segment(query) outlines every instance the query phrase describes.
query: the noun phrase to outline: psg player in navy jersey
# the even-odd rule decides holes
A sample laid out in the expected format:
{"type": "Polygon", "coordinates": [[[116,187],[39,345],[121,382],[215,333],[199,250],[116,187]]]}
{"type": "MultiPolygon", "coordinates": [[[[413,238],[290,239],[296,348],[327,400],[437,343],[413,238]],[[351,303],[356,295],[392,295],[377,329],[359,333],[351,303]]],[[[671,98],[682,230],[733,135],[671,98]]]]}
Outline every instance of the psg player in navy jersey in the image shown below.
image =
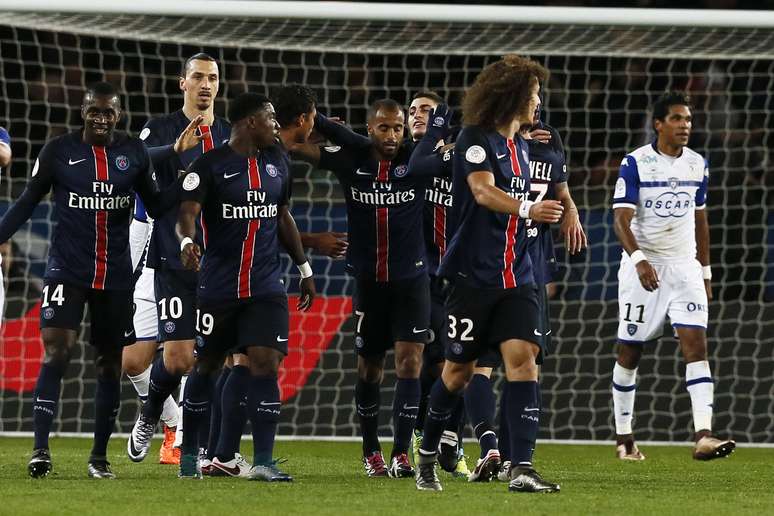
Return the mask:
{"type": "MultiPolygon", "coordinates": [[[[536,202],[546,199],[555,199],[562,203],[564,212],[561,223],[561,233],[565,240],[568,252],[575,254],[587,245],[586,236],[580,223],[577,210],[567,185],[568,178],[565,155],[561,137],[555,129],[540,122],[538,109],[531,128],[528,124],[521,128],[521,136],[526,140],[529,150],[530,189],[529,201],[536,202]],[[548,133],[542,140],[534,139],[530,131],[548,133]]],[[[495,397],[490,379],[493,368],[499,367],[502,362],[499,351],[492,348],[478,360],[474,373],[465,391],[466,403],[474,407],[470,412],[471,423],[480,445],[481,454],[469,481],[488,481],[495,472],[490,464],[494,458],[499,458],[501,463],[498,479],[508,482],[511,464],[507,414],[503,411],[508,407],[507,393],[500,404],[500,427],[499,444],[494,429],[495,397]]],[[[539,333],[544,351],[550,349],[551,335],[547,289],[556,270],[553,240],[549,225],[529,219],[526,223],[527,248],[532,262],[540,315],[539,333]]]]}
{"type": "MultiPolygon", "coordinates": [[[[427,180],[423,210],[424,238],[430,284],[430,328],[428,341],[424,347],[420,377],[421,395],[418,416],[413,436],[412,447],[415,464],[418,460],[418,451],[421,446],[422,432],[430,389],[441,373],[444,359],[443,335],[446,327],[446,316],[442,284],[436,273],[453,232],[449,219],[452,203],[452,172],[453,134],[448,125],[449,118],[444,100],[434,91],[422,91],[415,94],[408,109],[408,125],[411,137],[415,145],[409,165],[410,172],[422,167],[433,176],[427,180]]],[[[457,476],[467,478],[469,473],[460,443],[459,436],[464,425],[464,401],[462,397],[448,422],[441,441],[438,460],[441,467],[457,476]]]]}
{"type": "Polygon", "coordinates": [[[347,266],[357,281],[353,303],[356,322],[355,346],[358,357],[358,380],[355,390],[355,399],[363,441],[363,463],[368,476],[412,477],[414,473],[408,457],[408,449],[418,410],[420,394],[419,377],[423,345],[427,341],[429,322],[429,285],[421,223],[426,176],[408,171],[408,162],[414,144],[404,141],[405,119],[403,108],[394,99],[376,101],[370,108],[367,117],[369,138],[365,138],[319,115],[315,122],[318,131],[337,145],[330,147],[305,146],[293,148],[311,162],[334,173],[343,187],[348,213],[348,237],[347,266]],[[377,433],[380,404],[380,384],[383,377],[386,350],[394,348],[397,379],[393,407],[394,441],[389,469],[385,465],[377,433]]]}
{"type": "Polygon", "coordinates": [[[31,477],[46,476],[52,468],[48,439],[60,396],[61,381],[76,343],[85,304],[89,305],[91,320],[91,342],[95,349],[97,380],[95,399],[95,436],[88,467],[89,476],[96,478],[114,478],[106,457],[107,444],[114,425],[120,399],[120,368],[122,346],[132,340],[131,305],[131,265],[128,236],[128,229],[134,195],[139,194],[151,213],[158,216],[174,204],[179,186],[175,184],[161,196],[155,183],[151,160],[141,140],[113,132],[121,114],[120,99],[114,87],[107,83],[97,83],[86,91],[81,111],[84,122],[83,129],[53,139],[44,146],[35,164],[26,190],[0,222],[0,242],[6,242],[31,215],[38,202],[53,188],[58,217],[52,240],[44,281],[41,309],[41,335],[47,352],[36,385],[33,405],[34,451],[28,467],[31,477]]]}
{"type": "MultiPolygon", "coordinates": [[[[441,377],[432,387],[416,481],[419,490],[442,490],[435,472],[436,451],[445,425],[474,369],[476,361],[490,347],[499,348],[506,368],[512,455],[519,466],[513,470],[509,489],[516,491],[557,491],[558,485],[543,481],[531,466],[531,456],[538,427],[539,401],[537,397],[538,360],[541,342],[535,336],[539,323],[532,264],[526,249],[526,219],[552,223],[560,219],[563,207],[556,201],[530,202],[528,198],[530,185],[527,144],[518,134],[521,126],[532,122],[532,115],[537,107],[539,83],[547,78],[547,71],[534,61],[510,55],[484,68],[463,99],[464,127],[455,144],[453,176],[453,217],[456,230],[437,273],[451,282],[446,304],[448,315],[448,342],[446,360],[441,377]]],[[[492,461],[493,467],[499,467],[499,461],[492,461]]]]}
{"type": "Polygon", "coordinates": [[[180,470],[180,477],[198,477],[197,457],[199,430],[211,396],[210,382],[226,355],[235,349],[246,348],[250,371],[247,405],[253,431],[254,465],[247,476],[249,480],[289,481],[293,478],[279,470],[271,456],[280,412],[280,395],[277,380],[278,368],[288,349],[288,309],[285,287],[281,279],[279,248],[281,243],[301,271],[301,296],[297,309],[308,310],[315,296],[312,272],[305,256],[300,236],[288,208],[291,182],[288,157],[275,143],[278,130],[273,107],[267,98],[257,94],[245,93],[233,100],[228,114],[233,124],[229,144],[199,158],[190,166],[183,182],[183,197],[177,227],[182,262],[189,270],[200,270],[196,316],[197,340],[196,362],[186,386],[184,401],[185,428],[180,470]],[[193,241],[196,219],[201,215],[210,232],[203,256],[200,246],[193,241]]]}

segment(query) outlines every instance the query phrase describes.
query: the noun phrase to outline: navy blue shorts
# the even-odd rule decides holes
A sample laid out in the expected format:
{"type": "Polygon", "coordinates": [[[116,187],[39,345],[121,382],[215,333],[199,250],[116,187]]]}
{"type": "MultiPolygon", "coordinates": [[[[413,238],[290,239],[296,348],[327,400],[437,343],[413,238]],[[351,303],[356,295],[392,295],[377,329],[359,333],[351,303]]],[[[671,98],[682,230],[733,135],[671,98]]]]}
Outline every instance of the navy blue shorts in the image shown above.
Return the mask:
{"type": "Polygon", "coordinates": [[[83,320],[84,310],[87,304],[91,328],[90,337],[91,345],[104,348],[122,347],[135,341],[135,335],[132,321],[133,301],[132,290],[103,290],[81,287],[47,279],[44,283],[42,294],[40,317],[40,328],[58,328],[79,331],[83,320]]]}
{"type": "Polygon", "coordinates": [[[192,340],[196,337],[195,324],[196,303],[197,295],[197,273],[193,271],[165,268],[155,269],[154,280],[154,286],[158,319],[158,342],[192,340]]]}

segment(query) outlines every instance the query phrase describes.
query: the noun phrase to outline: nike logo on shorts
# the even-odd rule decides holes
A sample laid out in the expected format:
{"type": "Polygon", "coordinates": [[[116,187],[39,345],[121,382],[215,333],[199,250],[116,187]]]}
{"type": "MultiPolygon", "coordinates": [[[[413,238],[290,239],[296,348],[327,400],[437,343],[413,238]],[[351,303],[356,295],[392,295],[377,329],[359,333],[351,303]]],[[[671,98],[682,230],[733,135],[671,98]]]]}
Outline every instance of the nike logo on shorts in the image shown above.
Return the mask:
{"type": "Polygon", "coordinates": [[[282,338],[279,336],[277,336],[276,339],[277,342],[284,342],[288,341],[288,338],[282,338]]]}
{"type": "Polygon", "coordinates": [[[417,334],[422,333],[428,330],[426,329],[421,329],[419,330],[414,327],[415,328],[412,328],[413,333],[417,334]]]}

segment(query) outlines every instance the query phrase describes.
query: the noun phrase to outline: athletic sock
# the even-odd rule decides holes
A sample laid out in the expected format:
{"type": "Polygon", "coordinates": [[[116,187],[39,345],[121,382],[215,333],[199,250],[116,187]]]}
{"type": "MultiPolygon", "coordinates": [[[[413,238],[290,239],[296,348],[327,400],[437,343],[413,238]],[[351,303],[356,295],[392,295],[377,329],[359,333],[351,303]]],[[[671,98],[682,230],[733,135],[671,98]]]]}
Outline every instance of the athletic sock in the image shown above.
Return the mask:
{"type": "Polygon", "coordinates": [[[510,433],[508,423],[507,411],[509,402],[507,382],[506,385],[502,392],[501,397],[499,411],[499,449],[502,462],[511,460],[510,447],[510,433]]]}
{"type": "Polygon", "coordinates": [[[267,465],[271,463],[273,456],[273,450],[281,408],[279,387],[276,376],[254,376],[249,379],[248,404],[248,411],[252,428],[254,451],[253,461],[254,465],[267,465]]]}
{"type": "Polygon", "coordinates": [[[66,365],[60,366],[49,363],[43,363],[41,367],[34,392],[33,409],[34,449],[49,448],[49,437],[53,421],[56,415],[60,396],[61,383],[66,365]]]}
{"type": "Polygon", "coordinates": [[[395,456],[403,453],[407,453],[411,440],[412,433],[416,423],[421,392],[420,380],[416,378],[397,378],[393,406],[394,444],[391,455],[395,456]]]}
{"type": "Polygon", "coordinates": [[[153,422],[157,422],[160,418],[164,404],[167,398],[175,389],[180,384],[181,375],[173,375],[166,370],[162,355],[155,359],[151,370],[147,402],[143,406],[142,413],[145,418],[153,422]]]}
{"type": "Polygon", "coordinates": [[[498,447],[497,438],[494,428],[494,422],[496,407],[496,401],[490,379],[480,374],[474,374],[467,386],[464,397],[466,401],[468,415],[476,437],[479,441],[481,453],[480,457],[483,458],[489,451],[498,447]]]}
{"type": "Polygon", "coordinates": [[[120,404],[120,378],[100,378],[98,375],[97,379],[95,397],[95,422],[93,447],[90,456],[90,461],[95,460],[106,460],[107,448],[108,442],[113,431],[120,404]]]}
{"type": "MultiPolygon", "coordinates": [[[[224,387],[231,373],[231,368],[225,366],[221,371],[217,378],[210,407],[210,427],[207,444],[207,458],[211,460],[215,456],[221,430],[223,394],[224,387]]],[[[230,460],[231,457],[226,460],[230,460]]]]}
{"type": "Polygon", "coordinates": [[[377,383],[369,383],[358,378],[355,389],[355,396],[356,410],[358,415],[363,443],[363,455],[368,456],[377,451],[382,451],[378,439],[378,422],[380,407],[380,385],[377,383]]]}
{"type": "Polygon", "coordinates": [[[419,451],[419,454],[426,457],[435,457],[441,437],[453,410],[457,404],[460,397],[460,393],[453,393],[448,390],[440,378],[435,383],[431,390],[428,411],[426,418],[422,444],[419,451]]]}
{"type": "Polygon", "coordinates": [[[706,430],[711,430],[713,413],[714,393],[714,383],[711,374],[710,366],[707,360],[688,363],[686,366],[686,386],[691,398],[693,418],[695,431],[706,430]]]}
{"type": "Polygon", "coordinates": [[[516,381],[507,383],[509,405],[506,410],[510,434],[511,459],[513,466],[531,466],[539,425],[540,405],[538,397],[538,384],[534,381],[516,381]]]}
{"type": "Polygon", "coordinates": [[[612,390],[615,420],[616,435],[628,435],[633,433],[632,426],[633,413],[636,389],[636,377],[637,369],[629,369],[625,368],[616,362],[613,371],[612,390]]]}
{"type": "Polygon", "coordinates": [[[180,413],[179,407],[172,394],[165,399],[160,419],[168,428],[175,428],[179,425],[180,413]]]}
{"type": "Polygon", "coordinates": [[[183,401],[184,397],[185,387],[188,378],[188,374],[181,376],[178,398],[178,423],[175,436],[175,441],[174,446],[179,448],[182,444],[183,428],[183,401]]]}
{"type": "Polygon", "coordinates": [[[207,415],[214,385],[209,375],[198,373],[194,367],[194,371],[190,374],[185,387],[183,406],[183,416],[182,420],[187,430],[183,433],[182,446],[182,453],[189,455],[198,455],[200,443],[200,429],[207,419],[207,415]]]}
{"type": "Polygon", "coordinates": [[[130,380],[137,393],[140,400],[144,403],[147,401],[152,366],[149,365],[144,371],[134,376],[128,375],[127,373],[127,378],[130,380]]]}
{"type": "Polygon", "coordinates": [[[250,383],[249,367],[236,365],[232,368],[222,389],[222,400],[220,428],[220,437],[216,443],[212,437],[213,428],[211,428],[210,447],[217,448],[216,455],[220,460],[231,460],[239,450],[239,446],[247,415],[246,406],[246,400],[250,383]]]}
{"type": "Polygon", "coordinates": [[[424,423],[428,404],[430,391],[436,379],[431,373],[428,367],[423,366],[420,373],[420,385],[421,393],[420,391],[419,409],[417,415],[417,420],[415,425],[415,429],[421,432],[424,427],[424,423]]]}

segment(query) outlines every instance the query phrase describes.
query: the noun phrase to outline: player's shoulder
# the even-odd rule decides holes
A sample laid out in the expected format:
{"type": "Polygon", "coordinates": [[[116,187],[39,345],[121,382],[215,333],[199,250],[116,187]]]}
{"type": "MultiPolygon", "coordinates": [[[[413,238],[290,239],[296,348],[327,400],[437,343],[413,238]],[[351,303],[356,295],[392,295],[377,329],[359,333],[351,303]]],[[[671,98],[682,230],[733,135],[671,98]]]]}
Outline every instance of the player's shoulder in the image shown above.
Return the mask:
{"type": "Polygon", "coordinates": [[[651,166],[657,163],[657,155],[659,155],[651,143],[637,148],[625,155],[621,163],[621,167],[632,167],[638,170],[640,166],[651,165],[651,166]]]}
{"type": "Polygon", "coordinates": [[[0,144],[3,144],[10,145],[10,136],[8,132],[5,127],[1,126],[0,127],[0,144]]]}
{"type": "Polygon", "coordinates": [[[686,155],[686,157],[689,161],[694,160],[694,161],[698,160],[698,161],[706,166],[707,162],[706,158],[700,153],[688,147],[683,147],[683,151],[686,155]]]}
{"type": "Polygon", "coordinates": [[[41,155],[61,152],[70,150],[81,143],[80,130],[74,130],[54,137],[47,141],[41,150],[41,155]]]}
{"type": "Polygon", "coordinates": [[[475,125],[467,125],[462,128],[457,135],[456,141],[459,145],[469,141],[486,141],[490,132],[482,127],[475,125]]]}
{"type": "Polygon", "coordinates": [[[547,130],[550,133],[551,137],[549,144],[555,151],[559,153],[564,154],[564,148],[563,141],[561,135],[557,129],[547,124],[543,124],[543,129],[547,130]]]}
{"type": "Polygon", "coordinates": [[[152,135],[156,138],[166,135],[171,132],[177,135],[176,129],[187,120],[181,109],[170,113],[149,118],[138,136],[142,141],[146,141],[152,135]]]}

